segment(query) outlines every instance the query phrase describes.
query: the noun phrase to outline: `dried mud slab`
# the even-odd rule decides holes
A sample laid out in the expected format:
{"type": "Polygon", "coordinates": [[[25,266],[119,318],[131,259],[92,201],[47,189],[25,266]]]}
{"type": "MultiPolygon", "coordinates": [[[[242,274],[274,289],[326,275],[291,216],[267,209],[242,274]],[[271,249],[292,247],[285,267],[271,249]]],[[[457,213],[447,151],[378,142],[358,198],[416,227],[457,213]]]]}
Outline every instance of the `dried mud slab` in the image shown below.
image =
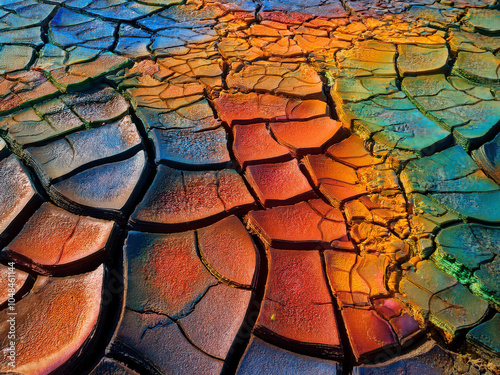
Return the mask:
{"type": "Polygon", "coordinates": [[[114,222],[79,216],[70,213],[49,203],[44,203],[28,221],[19,234],[2,251],[3,255],[21,265],[32,269],[38,273],[51,275],[61,272],[65,273],[88,269],[93,265],[100,264],[106,256],[115,238],[117,230],[114,222]]]}
{"type": "MultiPolygon", "coordinates": [[[[0,3],[0,250],[1,313],[5,319],[13,306],[18,313],[18,366],[0,372],[30,373],[153,374],[363,374],[396,373],[496,374],[500,367],[498,313],[500,264],[498,260],[499,186],[499,12],[493,0],[379,0],[278,1],[224,0],[25,1],[0,3]]],[[[6,318],[0,326],[7,333],[6,318]]]]}
{"type": "Polygon", "coordinates": [[[302,250],[287,250],[268,248],[268,254],[270,259],[269,272],[263,303],[254,329],[257,335],[281,346],[314,354],[337,358],[341,358],[343,353],[337,323],[331,298],[322,270],[321,258],[319,252],[302,250]]]}
{"type": "MultiPolygon", "coordinates": [[[[101,296],[103,288],[104,267],[100,266],[96,270],[80,275],[61,278],[39,278],[29,294],[14,305],[15,309],[16,338],[21,345],[17,346],[15,368],[18,373],[48,373],[57,369],[71,359],[75,359],[79,354],[81,349],[85,349],[95,333],[101,312],[101,296]],[[30,349],[23,351],[23,346],[30,349]]],[[[1,311],[2,319],[0,329],[3,333],[2,347],[9,348],[10,344],[8,337],[9,327],[9,310],[1,311]]],[[[8,351],[2,351],[1,372],[10,372],[8,351]]]]}
{"type": "Polygon", "coordinates": [[[199,222],[212,217],[218,217],[238,210],[252,207],[254,200],[248,191],[240,175],[233,170],[195,172],[177,170],[160,165],[156,176],[150,188],[142,201],[131,216],[132,225],[144,228],[152,228],[181,226],[195,222],[199,222]]]}
{"type": "Polygon", "coordinates": [[[13,222],[21,216],[26,215],[26,211],[31,211],[32,207],[37,199],[38,195],[33,185],[29,176],[14,154],[0,161],[0,183],[2,187],[0,190],[0,239],[7,235],[6,231],[13,222]]]}

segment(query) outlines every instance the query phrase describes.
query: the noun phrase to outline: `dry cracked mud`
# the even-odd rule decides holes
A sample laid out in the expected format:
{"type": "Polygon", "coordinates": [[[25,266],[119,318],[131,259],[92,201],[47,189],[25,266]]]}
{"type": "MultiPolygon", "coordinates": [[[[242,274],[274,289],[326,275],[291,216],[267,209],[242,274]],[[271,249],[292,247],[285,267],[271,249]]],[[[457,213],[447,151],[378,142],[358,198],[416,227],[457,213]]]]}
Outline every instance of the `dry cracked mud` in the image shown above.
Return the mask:
{"type": "Polygon", "coordinates": [[[500,232],[500,7],[495,0],[21,0],[2,0],[0,10],[0,373],[13,374],[165,375],[420,374],[500,374],[500,232]]]}

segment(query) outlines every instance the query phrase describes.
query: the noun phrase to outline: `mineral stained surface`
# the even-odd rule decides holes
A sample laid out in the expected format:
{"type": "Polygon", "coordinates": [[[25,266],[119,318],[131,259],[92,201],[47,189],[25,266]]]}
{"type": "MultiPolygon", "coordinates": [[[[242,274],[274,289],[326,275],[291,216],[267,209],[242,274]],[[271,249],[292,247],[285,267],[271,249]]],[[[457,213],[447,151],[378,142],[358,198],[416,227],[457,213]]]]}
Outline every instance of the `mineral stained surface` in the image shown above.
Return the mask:
{"type": "Polygon", "coordinates": [[[174,375],[413,374],[500,374],[500,210],[500,7],[495,0],[0,0],[0,374],[174,375]]]}

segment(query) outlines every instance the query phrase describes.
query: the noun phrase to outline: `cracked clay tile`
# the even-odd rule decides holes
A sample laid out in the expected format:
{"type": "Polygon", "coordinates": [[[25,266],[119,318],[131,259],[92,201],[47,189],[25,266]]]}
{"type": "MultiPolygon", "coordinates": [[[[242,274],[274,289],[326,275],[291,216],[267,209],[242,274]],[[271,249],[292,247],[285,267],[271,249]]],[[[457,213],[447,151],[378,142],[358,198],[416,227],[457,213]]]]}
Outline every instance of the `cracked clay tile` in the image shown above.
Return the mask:
{"type": "Polygon", "coordinates": [[[286,250],[270,248],[268,250],[270,257],[270,264],[263,304],[255,328],[259,335],[267,337],[271,341],[275,341],[286,347],[297,348],[302,344],[301,350],[326,355],[341,356],[342,349],[331,297],[323,273],[320,254],[316,251],[298,250],[286,250]]]}
{"type": "Polygon", "coordinates": [[[346,235],[346,227],[341,214],[340,210],[334,208],[320,200],[313,200],[308,202],[303,202],[290,206],[277,207],[261,211],[252,211],[246,216],[245,220],[248,227],[262,239],[264,243],[277,248],[286,248],[292,246],[325,246],[329,247],[331,243],[337,240],[343,240],[346,235]]]}
{"type": "Polygon", "coordinates": [[[52,189],[58,200],[73,202],[78,205],[90,207],[99,210],[104,210],[117,211],[126,210],[138,192],[146,162],[145,152],[141,150],[131,157],[122,161],[113,162],[93,167],[54,184],[52,189]]]}
{"type": "Polygon", "coordinates": [[[126,116],[120,120],[111,124],[85,131],[74,133],[44,146],[27,148],[28,155],[34,160],[36,169],[44,180],[48,181],[59,178],[70,172],[87,164],[105,159],[111,160],[116,156],[125,152],[141,144],[141,139],[137,130],[130,117],[126,116]]]}
{"type": "Polygon", "coordinates": [[[249,290],[238,289],[225,285],[218,285],[209,289],[200,301],[196,304],[196,308],[187,316],[179,320],[179,324],[182,328],[185,334],[194,345],[206,353],[218,359],[224,360],[228,354],[242,324],[249,304],[252,292],[249,290]]]}
{"type": "Polygon", "coordinates": [[[159,165],[157,174],[151,186],[131,217],[131,223],[135,226],[181,226],[236,210],[252,207],[254,200],[248,191],[241,177],[234,170],[210,171],[182,171],[159,165]]]}
{"type": "Polygon", "coordinates": [[[233,215],[207,227],[201,228],[197,230],[197,234],[200,257],[207,268],[221,280],[232,285],[247,286],[251,286],[258,272],[257,268],[258,255],[258,251],[252,239],[239,219],[233,215]]]}
{"type": "Polygon", "coordinates": [[[340,375],[340,364],[332,360],[327,360],[303,355],[288,351],[268,343],[257,337],[252,335],[250,341],[237,370],[237,375],[265,375],[271,373],[277,375],[288,375],[295,372],[306,375],[340,375]]]}
{"type": "Polygon", "coordinates": [[[87,268],[98,261],[103,261],[112,233],[115,228],[114,222],[75,215],[49,203],[44,203],[28,221],[19,234],[5,248],[2,252],[21,264],[38,272],[51,274],[57,270],[66,270],[70,269],[69,265],[83,269],[87,268]]]}
{"type": "Polygon", "coordinates": [[[481,350],[485,351],[495,356],[500,352],[500,314],[496,313],[492,319],[482,323],[469,331],[467,334],[467,340],[477,347],[481,350]]]}
{"type": "Polygon", "coordinates": [[[318,100],[307,100],[303,101],[265,94],[250,93],[246,94],[239,93],[231,94],[223,92],[214,102],[215,108],[221,120],[230,125],[241,123],[245,123],[282,120],[293,120],[313,118],[327,115],[328,111],[328,107],[326,103],[318,100]]]}
{"type": "Polygon", "coordinates": [[[397,66],[399,73],[403,76],[417,74],[428,74],[438,72],[444,69],[448,59],[448,50],[446,46],[438,46],[433,48],[417,46],[418,45],[398,45],[398,51],[399,55],[397,59],[397,66]]]}
{"type": "MultiPolygon", "coordinates": [[[[16,338],[31,350],[19,350],[16,354],[16,371],[20,373],[49,373],[57,369],[81,349],[96,334],[95,330],[101,313],[101,295],[103,291],[103,283],[104,267],[102,265],[93,271],[79,275],[60,278],[41,279],[26,297],[16,303],[16,338]]],[[[2,339],[1,345],[5,348],[9,347],[8,334],[9,325],[7,311],[0,312],[1,318],[0,330],[2,339]]],[[[7,351],[2,351],[0,355],[0,371],[9,373],[7,351]]]]}
{"type": "Polygon", "coordinates": [[[283,161],[291,158],[288,149],[274,140],[267,128],[265,123],[260,123],[256,124],[234,125],[232,129],[234,134],[233,151],[235,157],[242,169],[251,164],[257,164],[270,162],[283,161]]]}
{"type": "Polygon", "coordinates": [[[38,195],[35,190],[29,177],[14,154],[0,161],[0,239],[8,234],[6,231],[16,218],[23,214],[24,210],[29,210],[31,205],[36,199],[38,195]]]}
{"type": "Polygon", "coordinates": [[[342,132],[342,124],[328,117],[320,117],[311,120],[303,121],[276,122],[270,124],[270,128],[273,134],[280,143],[288,148],[296,155],[303,155],[309,153],[319,153],[325,145],[337,137],[342,132]]]}
{"type": "Polygon", "coordinates": [[[155,234],[136,232],[130,232],[127,238],[124,254],[127,260],[127,285],[126,304],[127,308],[140,313],[151,312],[164,315],[175,320],[191,313],[197,303],[205,294],[209,288],[217,284],[217,281],[204,266],[197,254],[195,238],[195,233],[191,231],[174,234],[155,234]]]}
{"type": "Polygon", "coordinates": [[[220,374],[224,362],[208,355],[190,342],[177,324],[166,316],[153,313],[143,314],[126,309],[121,318],[120,323],[112,342],[111,351],[125,353],[140,363],[142,368],[150,372],[161,371],[167,374],[192,374],[198,372],[209,375],[215,375],[220,374]]]}
{"type": "Polygon", "coordinates": [[[169,164],[181,167],[185,167],[209,169],[215,169],[223,167],[230,167],[231,161],[227,146],[227,134],[223,127],[214,129],[195,132],[190,129],[174,129],[170,130],[152,129],[149,134],[153,141],[156,154],[155,162],[159,163],[163,162],[169,164]]]}
{"type": "Polygon", "coordinates": [[[398,342],[397,338],[390,324],[383,319],[373,310],[369,310],[347,307],[342,310],[342,314],[354,355],[357,360],[361,360],[368,357],[374,356],[381,351],[388,350],[397,346],[398,342]]]}
{"type": "Polygon", "coordinates": [[[312,188],[304,175],[300,170],[297,160],[286,161],[288,162],[254,165],[248,166],[245,173],[245,177],[257,195],[261,203],[266,207],[268,207],[295,202],[302,199],[313,198],[314,194],[312,188]]]}

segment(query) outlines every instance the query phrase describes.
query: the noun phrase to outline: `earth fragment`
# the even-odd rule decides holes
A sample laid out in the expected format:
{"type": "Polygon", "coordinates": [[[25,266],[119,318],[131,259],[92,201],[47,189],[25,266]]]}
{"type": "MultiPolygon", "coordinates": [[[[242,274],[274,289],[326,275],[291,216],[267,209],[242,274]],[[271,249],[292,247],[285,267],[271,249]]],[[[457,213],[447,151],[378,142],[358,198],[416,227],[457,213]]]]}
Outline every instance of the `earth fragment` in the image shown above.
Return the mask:
{"type": "Polygon", "coordinates": [[[336,374],[500,374],[500,165],[500,4],[495,0],[311,0],[299,1],[251,0],[7,0],[0,2],[0,342],[0,372],[10,374],[189,374],[336,374]]]}

